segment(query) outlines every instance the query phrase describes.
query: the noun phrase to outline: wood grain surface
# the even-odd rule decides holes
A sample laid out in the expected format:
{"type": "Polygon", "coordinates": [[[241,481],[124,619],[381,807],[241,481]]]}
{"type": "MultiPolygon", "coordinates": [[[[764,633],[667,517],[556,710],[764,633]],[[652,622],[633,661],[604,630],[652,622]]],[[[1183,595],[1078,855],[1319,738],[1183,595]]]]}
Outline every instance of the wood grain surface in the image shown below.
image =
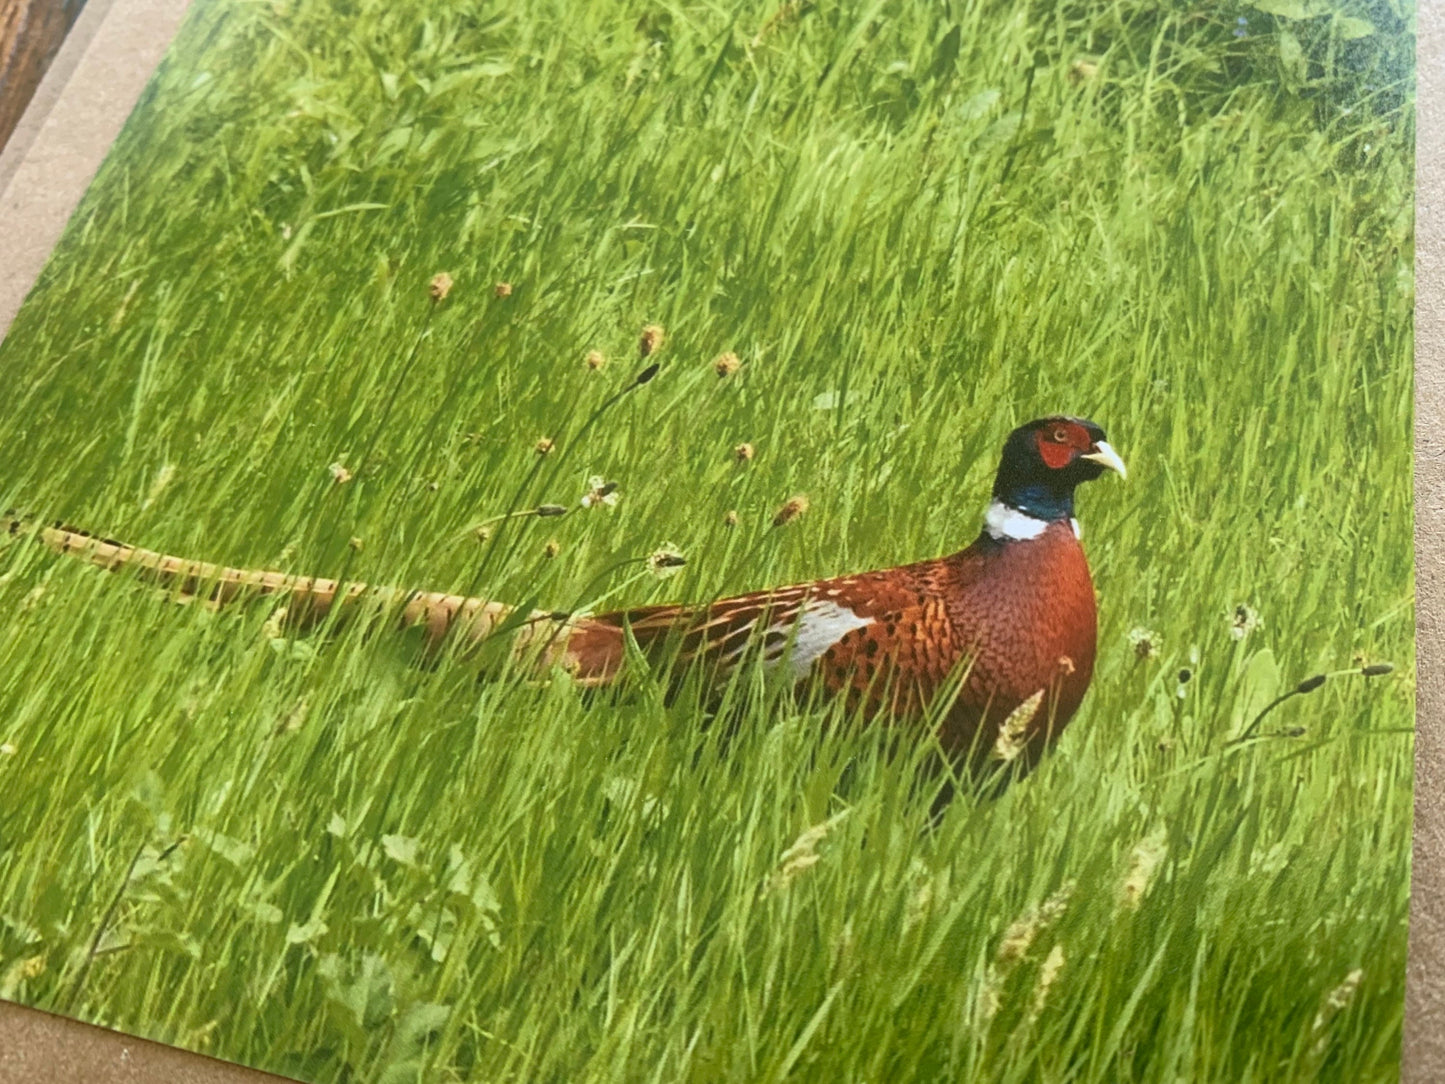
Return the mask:
{"type": "Polygon", "coordinates": [[[0,148],[5,145],[36,88],[82,8],[86,0],[0,0],[0,148]]]}

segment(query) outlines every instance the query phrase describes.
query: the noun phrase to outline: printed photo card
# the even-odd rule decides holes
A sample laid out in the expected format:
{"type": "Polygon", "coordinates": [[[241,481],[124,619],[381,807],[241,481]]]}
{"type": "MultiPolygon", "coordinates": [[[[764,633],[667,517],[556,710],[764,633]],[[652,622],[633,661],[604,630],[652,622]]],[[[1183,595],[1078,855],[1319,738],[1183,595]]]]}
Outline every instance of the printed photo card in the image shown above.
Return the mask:
{"type": "Polygon", "coordinates": [[[1361,1082],[1399,1079],[1410,892],[1415,674],[1412,472],[1415,14],[1411,0],[694,2],[690,0],[196,0],[0,348],[0,997],[304,1081],[722,1081],[1361,1082]]]}

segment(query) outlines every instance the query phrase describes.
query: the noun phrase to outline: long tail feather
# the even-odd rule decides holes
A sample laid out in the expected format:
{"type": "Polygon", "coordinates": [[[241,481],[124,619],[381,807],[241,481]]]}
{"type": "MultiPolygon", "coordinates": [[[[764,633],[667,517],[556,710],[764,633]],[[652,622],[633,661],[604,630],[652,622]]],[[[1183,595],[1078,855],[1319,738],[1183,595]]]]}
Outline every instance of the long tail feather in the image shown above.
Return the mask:
{"type": "MultiPolygon", "coordinates": [[[[13,514],[0,519],[0,533],[18,537],[28,535],[53,550],[112,572],[129,571],[181,601],[199,600],[218,607],[235,601],[270,596],[283,599],[287,623],[305,628],[332,616],[339,622],[365,612],[394,609],[400,628],[421,628],[432,651],[454,640],[459,654],[467,655],[500,631],[513,631],[515,654],[539,656],[539,663],[576,668],[567,644],[586,620],[547,611],[532,611],[523,617],[508,604],[456,594],[410,590],[265,570],[239,568],[183,558],[105,538],[65,525],[34,527],[13,514]]],[[[590,667],[611,672],[615,667],[590,667]]]]}

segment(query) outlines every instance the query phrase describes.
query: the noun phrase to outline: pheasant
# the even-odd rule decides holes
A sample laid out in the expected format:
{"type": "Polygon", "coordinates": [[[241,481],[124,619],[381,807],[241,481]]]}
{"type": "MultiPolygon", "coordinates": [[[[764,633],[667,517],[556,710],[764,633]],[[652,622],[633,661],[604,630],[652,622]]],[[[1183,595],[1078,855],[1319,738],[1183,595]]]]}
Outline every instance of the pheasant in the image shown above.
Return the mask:
{"type": "MultiPolygon", "coordinates": [[[[503,634],[511,634],[513,655],[543,670],[559,666],[585,687],[609,685],[625,670],[628,635],[644,654],[702,666],[710,680],[720,681],[751,656],[799,687],[813,680],[871,718],[900,722],[932,714],[943,751],[962,768],[999,760],[1028,771],[1076,713],[1091,681],[1096,649],[1096,600],[1073,506],[1075,486],[1112,470],[1125,477],[1125,466],[1097,424],[1061,414],[1033,420],[1006,438],[980,535],[960,552],[903,566],[771,589],[698,605],[652,605],[596,614],[526,613],[487,599],[224,567],[141,549],[65,527],[40,528],[39,541],[109,570],[134,569],[181,598],[221,605],[249,595],[282,597],[288,621],[305,624],[358,612],[363,602],[395,609],[401,627],[420,627],[433,650],[449,644],[462,655],[503,634]]],[[[23,520],[8,520],[10,535],[27,531],[23,520]]]]}

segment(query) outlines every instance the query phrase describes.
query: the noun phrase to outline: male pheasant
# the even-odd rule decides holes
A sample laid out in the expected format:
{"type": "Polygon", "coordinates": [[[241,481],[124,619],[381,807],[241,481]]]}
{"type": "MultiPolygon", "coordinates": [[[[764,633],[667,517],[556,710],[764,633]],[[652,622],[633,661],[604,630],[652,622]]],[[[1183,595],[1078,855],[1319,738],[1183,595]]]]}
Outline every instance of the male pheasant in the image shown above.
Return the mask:
{"type": "MultiPolygon", "coordinates": [[[[1004,445],[982,531],[972,544],[957,553],[908,565],[741,595],[700,606],[654,605],[598,614],[519,613],[502,603],[437,592],[408,591],[189,561],[55,526],[38,531],[41,542],[111,570],[134,568],[184,598],[202,598],[218,605],[246,595],[282,595],[290,621],[304,623],[357,612],[363,600],[396,607],[402,627],[420,626],[432,648],[451,641],[462,653],[505,631],[514,635],[513,651],[544,668],[560,666],[585,686],[609,685],[625,667],[627,633],[645,654],[702,665],[712,679],[722,679],[752,652],[800,686],[812,678],[875,718],[898,722],[933,711],[942,748],[964,768],[993,758],[1030,768],[1076,712],[1091,680],[1096,648],[1096,601],[1073,507],[1074,487],[1111,469],[1125,476],[1125,466],[1096,423],[1068,416],[1048,416],[1014,429],[1004,445]],[[934,701],[947,693],[954,697],[946,707],[934,701]]],[[[25,530],[21,520],[9,521],[10,534],[25,530]]]]}

